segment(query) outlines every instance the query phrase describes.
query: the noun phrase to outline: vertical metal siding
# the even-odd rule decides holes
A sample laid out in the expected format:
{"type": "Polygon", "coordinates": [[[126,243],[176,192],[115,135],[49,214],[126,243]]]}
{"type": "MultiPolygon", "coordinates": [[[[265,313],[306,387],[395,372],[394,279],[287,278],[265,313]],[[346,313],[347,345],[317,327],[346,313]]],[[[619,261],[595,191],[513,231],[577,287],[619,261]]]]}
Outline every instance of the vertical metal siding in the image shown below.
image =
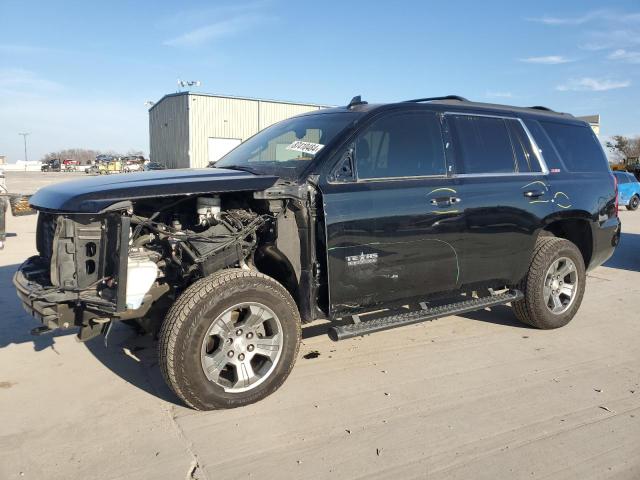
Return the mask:
{"type": "Polygon", "coordinates": [[[189,168],[189,128],[187,103],[188,95],[167,96],[152,108],[149,113],[150,149],[150,160],[160,163],[170,168],[189,168]]]}
{"type": "Polygon", "coordinates": [[[245,140],[261,130],[277,122],[298,114],[319,110],[320,106],[218,96],[188,93],[166,96],[149,111],[150,147],[150,158],[171,168],[204,167],[208,165],[208,139],[212,137],[245,140]]]}
{"type": "Polygon", "coordinates": [[[312,105],[290,104],[257,100],[190,94],[188,103],[189,107],[189,143],[190,163],[191,167],[205,167],[208,163],[208,138],[233,138],[243,141],[252,136],[260,130],[272,124],[298,114],[317,110],[322,107],[312,105]]]}
{"type": "Polygon", "coordinates": [[[231,138],[244,140],[258,131],[258,101],[197,95],[189,95],[190,153],[191,167],[205,167],[208,163],[208,138],[231,138]]]}
{"type": "Polygon", "coordinates": [[[273,124],[290,117],[312,111],[319,110],[321,107],[311,105],[279,103],[264,101],[259,101],[260,110],[259,121],[259,131],[273,124]]]}

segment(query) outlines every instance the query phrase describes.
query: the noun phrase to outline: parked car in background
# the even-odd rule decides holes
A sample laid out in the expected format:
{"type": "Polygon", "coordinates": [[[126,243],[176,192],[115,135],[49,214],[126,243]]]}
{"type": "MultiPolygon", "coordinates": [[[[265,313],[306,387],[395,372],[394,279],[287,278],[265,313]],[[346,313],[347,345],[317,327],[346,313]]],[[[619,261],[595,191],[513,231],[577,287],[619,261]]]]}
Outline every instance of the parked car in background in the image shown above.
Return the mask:
{"type": "Polygon", "coordinates": [[[166,166],[162,164],[155,162],[149,162],[144,165],[144,169],[145,171],[158,170],[165,170],[166,166]]]}
{"type": "Polygon", "coordinates": [[[143,156],[128,156],[122,158],[123,165],[123,171],[126,173],[134,172],[143,170],[145,160],[143,156]]]}
{"type": "Polygon", "coordinates": [[[141,164],[137,163],[126,163],[123,168],[123,172],[128,173],[134,172],[141,171],[143,170],[143,166],[141,164]]]}
{"type": "Polygon", "coordinates": [[[61,163],[59,159],[49,159],[42,162],[41,169],[42,172],[60,172],[61,170],[61,163]]]}
{"type": "Polygon", "coordinates": [[[65,159],[62,164],[64,168],[64,171],[69,172],[73,172],[77,170],[80,163],[78,160],[69,159],[65,159]]]}
{"type": "Polygon", "coordinates": [[[632,173],[621,171],[615,171],[614,174],[618,183],[618,196],[619,205],[623,205],[629,210],[637,210],[640,205],[640,183],[636,177],[632,173]]]}

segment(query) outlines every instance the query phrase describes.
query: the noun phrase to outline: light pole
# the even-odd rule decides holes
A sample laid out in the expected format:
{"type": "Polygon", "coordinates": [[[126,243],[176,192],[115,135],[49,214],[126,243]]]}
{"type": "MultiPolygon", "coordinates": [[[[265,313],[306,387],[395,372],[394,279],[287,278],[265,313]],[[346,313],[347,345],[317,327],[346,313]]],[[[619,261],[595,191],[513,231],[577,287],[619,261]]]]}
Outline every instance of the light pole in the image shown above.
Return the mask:
{"type": "Polygon", "coordinates": [[[31,134],[27,132],[22,132],[24,133],[19,133],[19,135],[23,136],[24,142],[25,162],[25,171],[27,171],[27,164],[28,160],[27,153],[27,136],[31,134]]]}

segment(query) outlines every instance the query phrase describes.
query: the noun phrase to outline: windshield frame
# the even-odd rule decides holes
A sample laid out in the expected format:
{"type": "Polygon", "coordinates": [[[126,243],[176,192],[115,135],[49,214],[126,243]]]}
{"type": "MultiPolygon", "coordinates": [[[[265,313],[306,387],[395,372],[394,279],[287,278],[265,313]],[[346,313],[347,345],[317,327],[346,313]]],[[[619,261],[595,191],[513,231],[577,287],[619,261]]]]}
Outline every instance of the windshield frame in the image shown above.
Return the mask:
{"type": "MultiPolygon", "coordinates": [[[[235,147],[224,156],[214,163],[209,165],[210,168],[234,169],[248,171],[249,169],[257,175],[272,175],[277,176],[285,180],[298,181],[307,177],[311,170],[323,162],[326,157],[331,156],[335,145],[340,144],[344,138],[352,132],[360,119],[364,116],[363,112],[344,110],[337,111],[328,109],[316,111],[294,116],[275,123],[256,133],[235,147]],[[305,165],[298,170],[294,168],[286,169],[269,168],[262,171],[258,168],[253,168],[253,165],[232,164],[228,166],[218,164],[247,142],[268,129],[290,120],[306,118],[321,115],[334,115],[347,116],[352,117],[345,124],[324,146],[311,160],[305,161],[305,165]]],[[[265,165],[269,164],[272,165],[277,162],[272,162],[264,161],[265,165]]],[[[259,166],[260,162],[255,162],[255,165],[259,166]]]]}

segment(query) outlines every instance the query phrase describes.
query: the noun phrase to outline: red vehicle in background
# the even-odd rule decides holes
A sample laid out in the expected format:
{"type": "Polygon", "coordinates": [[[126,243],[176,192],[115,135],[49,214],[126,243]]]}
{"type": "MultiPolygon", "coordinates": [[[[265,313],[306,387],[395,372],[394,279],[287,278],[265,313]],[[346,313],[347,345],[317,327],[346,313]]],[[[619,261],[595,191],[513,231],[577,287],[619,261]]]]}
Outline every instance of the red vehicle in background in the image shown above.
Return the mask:
{"type": "Polygon", "coordinates": [[[63,160],[63,169],[68,172],[77,171],[80,164],[81,163],[77,160],[70,159],[67,159],[63,160]]]}

